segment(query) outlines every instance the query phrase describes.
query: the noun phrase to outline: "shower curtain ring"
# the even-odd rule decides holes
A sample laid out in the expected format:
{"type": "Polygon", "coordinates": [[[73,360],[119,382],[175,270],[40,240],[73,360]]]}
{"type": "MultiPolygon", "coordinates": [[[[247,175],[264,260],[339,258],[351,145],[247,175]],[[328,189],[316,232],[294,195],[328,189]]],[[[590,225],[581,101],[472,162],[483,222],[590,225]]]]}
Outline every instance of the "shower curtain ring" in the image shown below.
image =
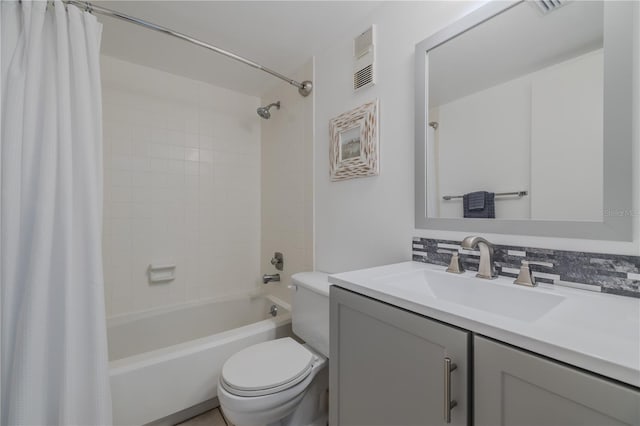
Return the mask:
{"type": "Polygon", "coordinates": [[[92,6],[90,2],[86,1],[85,4],[85,12],[92,13],[93,11],[93,10],[92,6]]]}

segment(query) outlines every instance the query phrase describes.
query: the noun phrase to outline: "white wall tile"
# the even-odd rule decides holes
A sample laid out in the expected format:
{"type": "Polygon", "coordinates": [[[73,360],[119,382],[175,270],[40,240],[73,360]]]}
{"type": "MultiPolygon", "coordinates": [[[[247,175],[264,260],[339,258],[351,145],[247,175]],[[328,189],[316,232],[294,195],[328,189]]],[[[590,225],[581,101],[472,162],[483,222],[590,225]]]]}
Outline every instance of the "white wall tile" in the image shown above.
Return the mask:
{"type": "Polygon", "coordinates": [[[213,152],[212,150],[204,149],[200,149],[199,153],[201,162],[209,163],[213,163],[213,159],[214,157],[213,152]]]}
{"type": "Polygon", "coordinates": [[[197,148],[185,148],[185,154],[184,156],[185,160],[189,161],[198,162],[200,159],[200,150],[197,148]]]}
{"type": "MultiPolygon", "coordinates": [[[[315,94],[303,98],[285,82],[277,86],[262,98],[262,105],[281,100],[281,110],[273,110],[270,120],[261,120],[262,145],[261,158],[252,158],[253,152],[250,138],[237,143],[231,138],[224,144],[221,152],[214,151],[214,163],[216,178],[223,181],[233,180],[241,190],[228,194],[227,199],[234,205],[244,205],[242,197],[249,198],[254,188],[250,184],[255,178],[256,169],[261,171],[261,194],[256,194],[261,200],[262,239],[261,244],[261,261],[262,273],[273,273],[277,272],[269,262],[275,251],[283,252],[285,260],[281,283],[270,283],[267,287],[268,291],[289,302],[292,296],[288,286],[292,274],[313,269],[313,212],[312,208],[313,188],[313,130],[311,126],[305,128],[304,123],[313,120],[313,106],[315,94]],[[241,158],[245,158],[242,169],[235,166],[241,158]],[[261,161],[261,167],[256,166],[261,161]]],[[[311,61],[298,71],[296,78],[300,80],[313,80],[313,65],[311,61]]],[[[225,136],[233,136],[235,131],[226,129],[225,136]]],[[[251,250],[252,246],[248,245],[242,249],[251,250]]]]}
{"type": "Polygon", "coordinates": [[[196,129],[192,131],[188,131],[184,136],[185,146],[188,147],[197,148],[200,146],[198,130],[196,127],[196,129]]]}
{"type": "Polygon", "coordinates": [[[260,119],[254,114],[260,99],[103,56],[104,142],[105,179],[103,256],[105,268],[105,292],[108,315],[128,313],[205,297],[216,297],[240,290],[248,291],[257,287],[260,272],[259,247],[256,241],[260,236],[260,119]],[[177,279],[170,283],[157,285],[148,283],[147,268],[151,262],[175,262],[177,279]],[[222,159],[224,170],[220,186],[214,184],[217,152],[231,153],[222,159]],[[215,138],[222,133],[227,139],[215,138]]]}
{"type": "Polygon", "coordinates": [[[187,177],[194,176],[198,176],[199,174],[199,168],[200,164],[199,161],[186,161],[185,164],[185,172],[187,176],[187,177]]]}
{"type": "Polygon", "coordinates": [[[199,135],[198,146],[202,149],[213,149],[216,144],[213,137],[201,134],[199,135]]]}

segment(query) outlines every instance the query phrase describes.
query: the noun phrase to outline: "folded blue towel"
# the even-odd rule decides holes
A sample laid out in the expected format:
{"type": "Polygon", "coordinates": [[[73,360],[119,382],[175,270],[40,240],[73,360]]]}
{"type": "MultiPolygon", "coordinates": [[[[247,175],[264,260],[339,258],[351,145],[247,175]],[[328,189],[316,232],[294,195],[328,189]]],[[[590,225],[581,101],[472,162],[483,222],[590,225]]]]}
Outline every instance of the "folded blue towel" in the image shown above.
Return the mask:
{"type": "Polygon", "coordinates": [[[495,193],[483,191],[477,191],[479,192],[468,193],[463,196],[463,218],[495,218],[495,193]]]}
{"type": "Polygon", "coordinates": [[[486,192],[484,191],[471,192],[473,193],[466,194],[468,198],[468,210],[472,211],[481,210],[485,209],[485,202],[486,192]]]}

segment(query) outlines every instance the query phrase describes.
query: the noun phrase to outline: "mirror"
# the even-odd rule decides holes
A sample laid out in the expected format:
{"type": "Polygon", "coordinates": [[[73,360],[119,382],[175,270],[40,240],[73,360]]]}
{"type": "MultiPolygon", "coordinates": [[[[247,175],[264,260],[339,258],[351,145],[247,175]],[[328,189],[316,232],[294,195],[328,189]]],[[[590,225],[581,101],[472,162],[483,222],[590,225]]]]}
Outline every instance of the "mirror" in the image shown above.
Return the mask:
{"type": "Polygon", "coordinates": [[[565,2],[551,10],[543,8],[550,2],[491,2],[416,46],[416,227],[420,228],[631,241],[632,100],[633,12],[633,2],[565,2]]]}

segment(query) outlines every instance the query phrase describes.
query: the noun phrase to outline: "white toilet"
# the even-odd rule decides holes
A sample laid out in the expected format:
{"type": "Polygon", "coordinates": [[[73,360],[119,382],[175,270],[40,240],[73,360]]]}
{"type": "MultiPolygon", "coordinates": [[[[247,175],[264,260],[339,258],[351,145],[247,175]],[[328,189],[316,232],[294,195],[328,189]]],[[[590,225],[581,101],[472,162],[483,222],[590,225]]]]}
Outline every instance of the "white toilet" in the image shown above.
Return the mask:
{"type": "Polygon", "coordinates": [[[231,356],[224,364],[218,385],[218,398],[224,414],[235,426],[326,426],[327,421],[329,331],[329,285],[326,274],[318,272],[306,272],[293,275],[292,279],[295,290],[293,301],[292,323],[294,334],[304,340],[307,344],[301,344],[288,337],[257,344],[244,349],[231,356]]]}

